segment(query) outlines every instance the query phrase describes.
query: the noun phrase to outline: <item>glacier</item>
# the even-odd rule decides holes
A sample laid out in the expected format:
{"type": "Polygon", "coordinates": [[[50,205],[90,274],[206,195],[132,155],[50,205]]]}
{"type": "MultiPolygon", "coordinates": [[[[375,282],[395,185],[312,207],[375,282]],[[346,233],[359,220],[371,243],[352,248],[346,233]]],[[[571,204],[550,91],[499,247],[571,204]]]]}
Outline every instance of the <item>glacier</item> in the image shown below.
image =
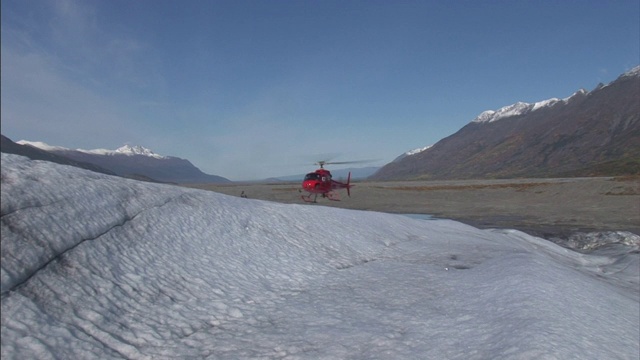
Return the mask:
{"type": "Polygon", "coordinates": [[[618,251],[581,253],[512,229],[479,229],[447,219],[421,220],[400,215],[299,204],[281,204],[162,184],[145,183],[3,153],[1,180],[2,257],[1,266],[1,355],[3,359],[59,359],[63,358],[138,359],[346,359],[529,359],[533,358],[636,359],[640,356],[640,255],[636,245],[618,251]]]}

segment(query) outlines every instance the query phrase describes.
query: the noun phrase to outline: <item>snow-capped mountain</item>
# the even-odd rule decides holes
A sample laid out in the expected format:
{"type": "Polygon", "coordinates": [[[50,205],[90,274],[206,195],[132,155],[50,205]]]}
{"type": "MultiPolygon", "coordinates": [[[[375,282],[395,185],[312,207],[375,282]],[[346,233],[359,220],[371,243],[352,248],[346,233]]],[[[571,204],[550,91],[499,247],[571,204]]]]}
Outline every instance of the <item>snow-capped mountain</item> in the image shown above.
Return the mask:
{"type": "Polygon", "coordinates": [[[141,146],[125,145],[115,150],[116,153],[131,156],[136,155],[140,155],[152,157],[157,158],[165,158],[165,157],[157,154],[152,151],[151,150],[141,146]]]}
{"type": "Polygon", "coordinates": [[[412,156],[402,155],[397,159],[381,168],[371,179],[380,180],[417,178],[430,179],[498,178],[519,177],[574,176],[631,174],[640,173],[640,78],[640,65],[606,85],[601,84],[589,93],[583,89],[564,99],[553,98],[535,103],[520,102],[495,110],[484,111],[456,133],[440,141],[426,151],[419,152],[412,156]]]}
{"type": "Polygon", "coordinates": [[[57,155],[52,152],[42,149],[44,148],[52,150],[56,149],[61,150],[65,148],[59,147],[53,147],[43,143],[37,143],[39,146],[23,145],[14,142],[3,135],[0,135],[0,149],[2,153],[15,154],[25,156],[33,160],[42,160],[64,165],[68,165],[93,171],[110,175],[118,175],[115,173],[107,169],[98,166],[94,164],[73,160],[63,156],[57,155]]]}
{"type": "Polygon", "coordinates": [[[635,67],[629,71],[621,75],[620,78],[631,77],[639,77],[640,75],[640,66],[637,66],[635,67]]]}
{"type": "Polygon", "coordinates": [[[588,94],[587,90],[581,89],[566,99],[553,98],[546,100],[534,103],[517,102],[517,103],[495,110],[488,110],[483,112],[471,122],[478,123],[488,123],[507,118],[525,115],[531,112],[542,109],[550,108],[559,103],[566,104],[573,98],[576,96],[582,96],[588,94]]]}
{"type": "Polygon", "coordinates": [[[411,156],[416,155],[425,151],[432,147],[433,145],[423,147],[414,149],[406,152],[395,158],[393,161],[394,162],[398,161],[408,156],[411,156]]]}
{"type": "MultiPolygon", "coordinates": [[[[471,122],[482,123],[493,122],[498,120],[516,116],[526,115],[527,113],[541,109],[552,107],[559,103],[566,104],[574,97],[581,97],[587,95],[588,91],[584,89],[580,89],[569,97],[562,99],[554,98],[530,104],[531,103],[519,102],[506,106],[497,110],[488,110],[483,112],[471,122]]],[[[640,65],[621,75],[617,80],[628,78],[640,77],[640,65]]],[[[600,89],[609,85],[599,85],[597,89],[600,89]]]]}
{"type": "MultiPolygon", "coordinates": [[[[57,146],[53,146],[43,142],[35,141],[31,141],[21,140],[16,142],[17,144],[29,146],[40,149],[46,151],[61,151],[70,150],[70,149],[63,147],[57,146]]],[[[78,149],[78,151],[84,151],[86,150],[82,150],[78,149]]]]}
{"type": "Polygon", "coordinates": [[[229,182],[228,179],[218,176],[204,173],[187,160],[175,157],[160,155],[147,148],[140,146],[125,145],[115,150],[103,149],[86,150],[82,149],[70,149],[58,146],[54,146],[41,142],[22,140],[16,144],[41,150],[78,162],[91,164],[110,171],[120,176],[174,183],[212,183],[229,182]]]}
{"type": "Polygon", "coordinates": [[[406,157],[407,156],[415,155],[424,151],[432,147],[432,145],[430,145],[428,146],[411,150],[405,153],[406,157]]]}
{"type": "Polygon", "coordinates": [[[16,142],[21,145],[28,145],[47,151],[75,151],[89,154],[102,155],[124,155],[129,156],[140,155],[160,159],[166,159],[167,157],[158,154],[149,149],[139,145],[132,146],[127,144],[115,150],[103,149],[94,149],[90,150],[80,149],[71,149],[63,147],[50,145],[43,142],[33,141],[21,140],[16,142]]]}

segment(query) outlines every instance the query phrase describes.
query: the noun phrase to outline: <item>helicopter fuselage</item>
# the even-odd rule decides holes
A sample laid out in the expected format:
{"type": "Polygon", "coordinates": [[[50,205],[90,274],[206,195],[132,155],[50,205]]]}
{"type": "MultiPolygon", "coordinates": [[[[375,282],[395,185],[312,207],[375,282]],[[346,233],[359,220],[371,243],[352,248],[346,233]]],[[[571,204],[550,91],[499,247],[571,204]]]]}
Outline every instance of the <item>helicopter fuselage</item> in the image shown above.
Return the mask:
{"type": "Polygon", "coordinates": [[[315,193],[316,196],[320,193],[323,197],[327,197],[331,200],[340,200],[332,192],[333,190],[338,189],[346,188],[349,196],[351,195],[349,190],[352,185],[350,185],[350,173],[346,184],[332,179],[331,172],[323,168],[321,168],[313,172],[306,174],[302,183],[302,189],[310,194],[307,196],[303,196],[303,200],[310,202],[310,195],[315,193]]]}

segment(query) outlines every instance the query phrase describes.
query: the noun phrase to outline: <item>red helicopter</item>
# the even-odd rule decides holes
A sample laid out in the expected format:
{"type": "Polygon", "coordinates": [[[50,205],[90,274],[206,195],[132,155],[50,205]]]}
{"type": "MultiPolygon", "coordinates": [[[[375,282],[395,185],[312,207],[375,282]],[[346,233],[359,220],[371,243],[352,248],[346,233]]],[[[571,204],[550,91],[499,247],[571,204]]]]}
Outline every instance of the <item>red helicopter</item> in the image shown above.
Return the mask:
{"type": "Polygon", "coordinates": [[[302,189],[310,194],[300,196],[306,202],[311,202],[315,203],[318,195],[320,194],[323,198],[328,198],[329,200],[338,201],[340,200],[338,194],[332,190],[339,189],[347,189],[347,193],[350,198],[350,188],[355,185],[350,184],[351,173],[348,174],[347,182],[343,183],[332,179],[331,172],[323,168],[325,164],[340,164],[355,163],[353,162],[334,162],[320,161],[316,163],[320,168],[313,172],[306,174],[302,183],[302,189]],[[310,198],[314,195],[313,199],[310,198]]]}

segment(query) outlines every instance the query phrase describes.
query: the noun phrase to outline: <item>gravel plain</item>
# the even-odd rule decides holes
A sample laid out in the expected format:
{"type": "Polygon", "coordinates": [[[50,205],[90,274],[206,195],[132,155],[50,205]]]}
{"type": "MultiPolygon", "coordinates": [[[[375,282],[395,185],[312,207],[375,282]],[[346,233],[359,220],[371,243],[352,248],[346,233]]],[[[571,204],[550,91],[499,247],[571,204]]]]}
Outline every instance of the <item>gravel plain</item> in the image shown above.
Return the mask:
{"type": "MultiPolygon", "coordinates": [[[[460,221],[481,228],[513,228],[541,237],[565,237],[575,232],[627,231],[640,235],[640,177],[595,177],[583,178],[433,181],[353,182],[350,198],[345,190],[337,190],[342,201],[332,201],[318,196],[317,203],[307,206],[324,206],[405,214],[423,214],[460,221]]],[[[184,185],[236,196],[245,195],[250,198],[286,203],[308,204],[301,200],[301,183],[248,183],[184,185]]]]}

